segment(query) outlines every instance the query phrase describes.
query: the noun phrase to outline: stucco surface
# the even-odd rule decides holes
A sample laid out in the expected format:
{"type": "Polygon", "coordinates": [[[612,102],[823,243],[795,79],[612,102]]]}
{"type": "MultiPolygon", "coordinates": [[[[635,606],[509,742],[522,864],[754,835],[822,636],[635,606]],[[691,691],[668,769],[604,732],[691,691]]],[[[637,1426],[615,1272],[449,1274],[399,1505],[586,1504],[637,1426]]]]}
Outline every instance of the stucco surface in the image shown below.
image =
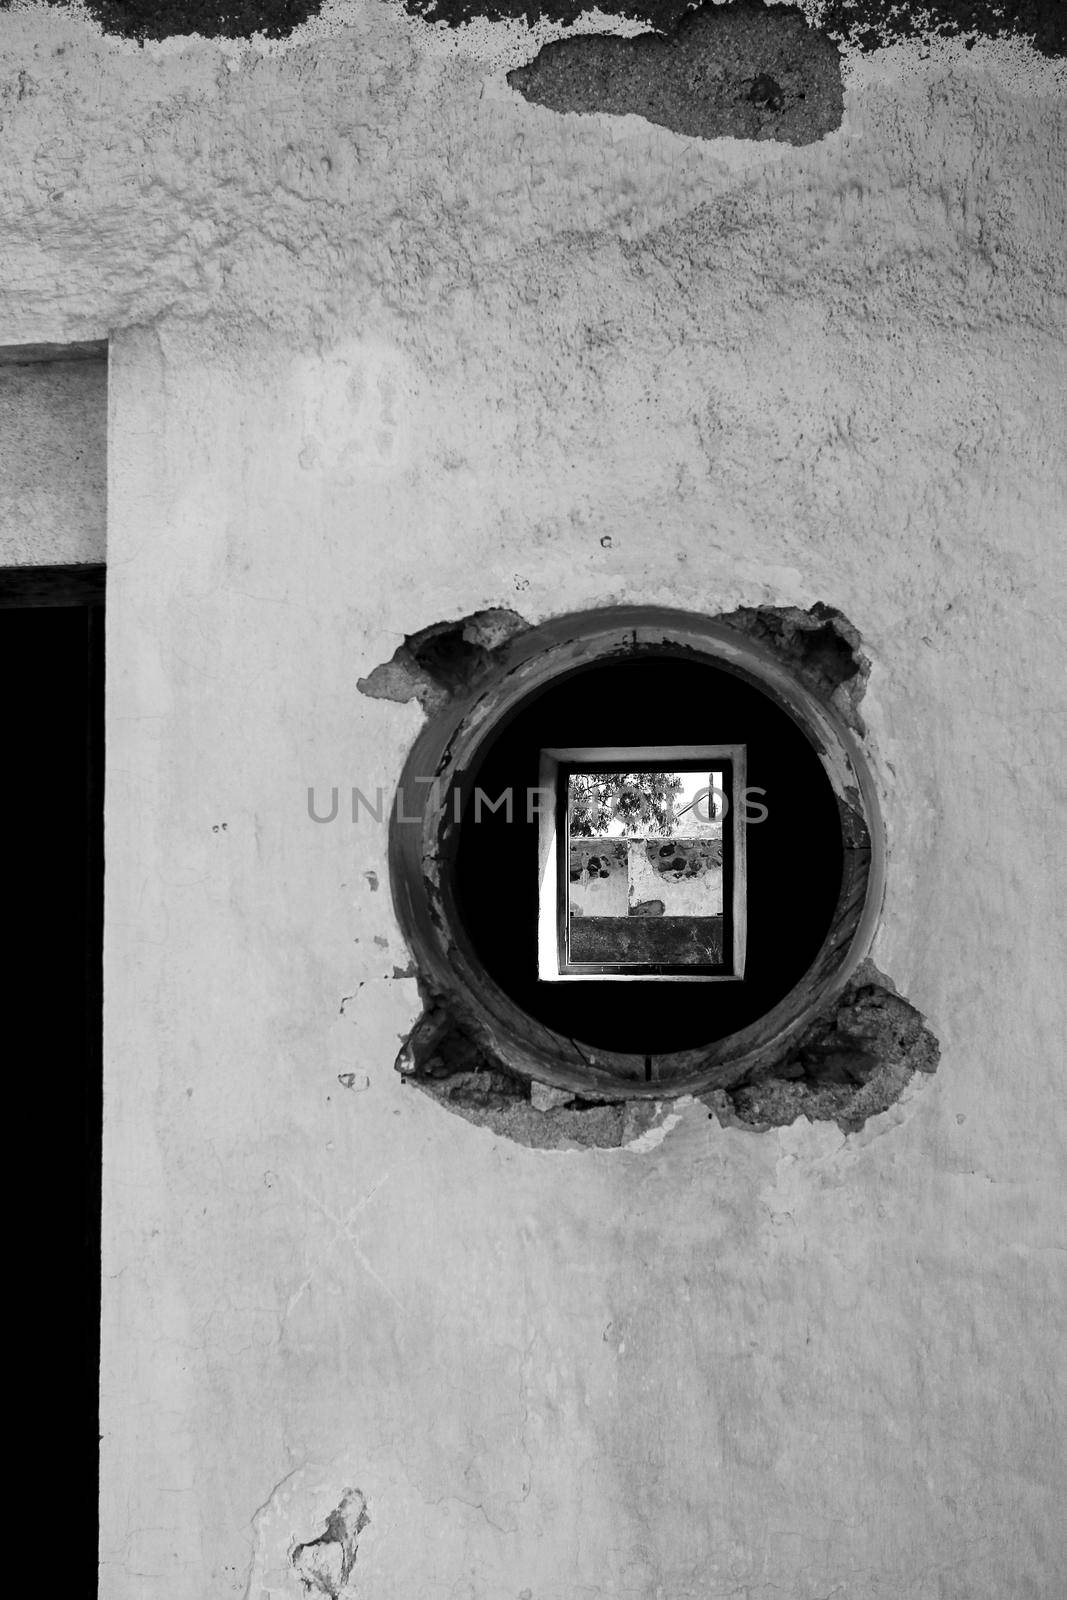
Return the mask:
{"type": "Polygon", "coordinates": [[[847,63],[843,127],[808,148],[685,139],[632,118],[566,117],[523,102],[502,76],[530,52],[431,29],[372,4],[273,48],[188,42],[133,49],[59,10],[4,14],[2,342],[112,336],[109,501],[103,1600],[286,1600],[302,1592],[288,1558],[357,1487],[369,1514],[346,1592],[379,1600],[822,1600],[1053,1600],[1062,1590],[1063,1058],[1051,813],[1061,800],[1053,731],[1063,655],[1065,113],[1057,69],[1014,46],[883,52],[847,63]],[[389,903],[384,827],[308,820],[306,786],[392,784],[422,713],[354,689],[408,632],[486,607],[513,607],[532,620],[590,604],[636,600],[703,609],[823,599],[854,621],[874,665],[864,706],[889,829],[889,892],[874,959],[927,1015],[943,1046],[941,1069],[855,1135],[804,1122],[766,1134],[718,1124],[701,1104],[677,1101],[629,1149],[523,1149],[402,1085],[391,1063],[420,1006],[389,903]]]}
{"type": "Polygon", "coordinates": [[[104,561],[106,540],[106,475],[107,359],[35,361],[31,364],[7,363],[0,351],[0,565],[93,563],[104,561]]]}

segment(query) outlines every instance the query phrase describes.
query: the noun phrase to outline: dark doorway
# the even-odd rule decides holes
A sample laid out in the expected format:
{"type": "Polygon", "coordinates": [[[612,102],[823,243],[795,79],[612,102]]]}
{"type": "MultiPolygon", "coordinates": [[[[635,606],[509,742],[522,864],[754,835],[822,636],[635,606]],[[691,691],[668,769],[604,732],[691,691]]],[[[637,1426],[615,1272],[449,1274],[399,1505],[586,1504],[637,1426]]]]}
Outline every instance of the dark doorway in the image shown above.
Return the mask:
{"type": "MultiPolygon", "coordinates": [[[[6,1078],[9,1155],[21,1154],[27,1169],[22,1216],[16,1220],[18,1294],[28,1338],[20,1378],[47,1408],[44,1423],[80,1506],[94,1524],[98,1485],[98,1428],[102,1078],[104,571],[102,566],[0,569],[0,625],[7,790],[12,809],[5,944],[18,974],[9,991],[9,1052],[6,1078]]],[[[95,1538],[86,1543],[85,1594],[95,1592],[95,1538]]]]}

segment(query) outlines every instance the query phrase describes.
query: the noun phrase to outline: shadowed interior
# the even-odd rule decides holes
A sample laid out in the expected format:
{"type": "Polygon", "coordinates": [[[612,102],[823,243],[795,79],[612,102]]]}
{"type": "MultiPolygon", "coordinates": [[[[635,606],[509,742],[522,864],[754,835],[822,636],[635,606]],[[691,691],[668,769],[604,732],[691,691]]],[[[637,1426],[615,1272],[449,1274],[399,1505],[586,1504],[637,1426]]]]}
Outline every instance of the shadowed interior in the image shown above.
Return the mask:
{"type": "Polygon", "coordinates": [[[838,806],[818,756],[790,715],[749,681],[709,663],[670,655],[644,655],[585,668],[566,676],[522,703],[464,778],[464,811],[451,864],[452,889],[465,930],[487,971],[521,1009],[568,1038],[602,1049],[663,1054],[715,1042],[761,1017],[789,992],[811,964],[830,927],[841,882],[843,854],[838,806]],[[734,983],[597,982],[541,983],[536,976],[537,880],[537,822],[528,818],[526,791],[537,787],[539,755],[544,746],[738,743],[747,745],[747,783],[769,815],[748,828],[748,952],[745,978],[734,983]],[[504,806],[473,821],[473,796],[476,785],[494,802],[509,786],[515,799],[510,823],[504,806]]]}

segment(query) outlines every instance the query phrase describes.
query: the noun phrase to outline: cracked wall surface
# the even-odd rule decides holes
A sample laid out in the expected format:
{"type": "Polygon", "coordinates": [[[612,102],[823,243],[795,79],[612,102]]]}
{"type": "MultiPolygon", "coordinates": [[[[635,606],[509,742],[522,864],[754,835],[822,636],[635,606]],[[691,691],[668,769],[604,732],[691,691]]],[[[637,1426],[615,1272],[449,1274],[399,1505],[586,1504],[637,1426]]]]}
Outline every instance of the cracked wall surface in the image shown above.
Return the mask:
{"type": "Polygon", "coordinates": [[[1049,714],[1065,648],[1052,583],[1063,526],[1064,96],[1056,62],[1019,42],[948,40],[844,51],[842,125],[814,144],[692,139],[634,118],[551,115],[505,82],[541,45],[524,26],[431,27],[399,5],[347,4],[274,41],[115,38],[67,7],[16,5],[0,12],[4,344],[109,337],[109,557],[102,1581],[103,1600],[303,1600],[293,1559],[357,1486],[370,1510],[347,1586],[376,1600],[665,1596],[1046,1599],[1062,1574],[1060,1363],[1061,1018],[1048,833],[1057,759],[1049,714]],[[785,1110],[677,1100],[600,1148],[540,1149],[451,1114],[393,1069],[423,1005],[390,902],[384,823],[308,820],[307,787],[391,791],[426,714],[416,695],[361,695],[356,684],[440,619],[515,612],[533,624],[571,607],[640,602],[737,615],[824,602],[856,625],[870,666],[863,700],[891,853],[875,961],[941,1041],[941,1062],[855,1131],[785,1110]]]}
{"type": "Polygon", "coordinates": [[[338,1505],[327,1516],[324,1530],[318,1537],[297,1543],[291,1552],[290,1563],[306,1594],[326,1596],[330,1600],[338,1600],[348,1592],[357,1556],[360,1536],[370,1520],[365,1497],[359,1489],[346,1489],[338,1505]]]}

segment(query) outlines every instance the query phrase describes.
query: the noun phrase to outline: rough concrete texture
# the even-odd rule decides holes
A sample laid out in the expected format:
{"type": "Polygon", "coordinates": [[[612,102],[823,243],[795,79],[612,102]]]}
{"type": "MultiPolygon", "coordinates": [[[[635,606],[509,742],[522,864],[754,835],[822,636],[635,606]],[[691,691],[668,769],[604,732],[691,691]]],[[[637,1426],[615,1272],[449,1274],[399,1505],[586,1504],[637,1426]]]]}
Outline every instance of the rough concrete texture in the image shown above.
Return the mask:
{"type": "Polygon", "coordinates": [[[613,1147],[631,1143],[662,1121],[662,1109],[653,1102],[614,1102],[584,1098],[522,1077],[487,1056],[447,1010],[430,1005],[404,1041],[396,1065],[404,1083],[413,1085],[468,1121],[486,1127],[496,1134],[532,1148],[561,1150],[613,1147]]]}
{"type": "Polygon", "coordinates": [[[0,352],[0,566],[93,563],[104,561],[106,537],[106,462],[107,360],[33,361],[26,364],[6,362],[0,352]]]}
{"type": "Polygon", "coordinates": [[[845,1132],[855,1132],[870,1117],[882,1113],[899,1098],[916,1072],[933,1073],[941,1055],[937,1042],[919,1014],[869,961],[863,964],[838,1000],[812,1023],[777,1063],[763,1070],[757,1079],[703,1097],[724,1123],[737,1122],[759,1129],[790,1124],[801,1114],[813,1120],[834,1119],[845,1132]]]}
{"type": "MultiPolygon", "coordinates": [[[[662,1108],[651,1102],[598,1103],[566,1101],[542,1108],[532,1102],[529,1086],[498,1072],[489,1071],[453,1077],[431,1087],[435,1098],[467,1120],[529,1148],[560,1150],[614,1148],[633,1142],[662,1119],[662,1108]]],[[[419,1088],[429,1088],[419,1081],[419,1088]]]]}
{"type": "Polygon", "coordinates": [[[634,114],[683,134],[704,138],[774,139],[799,146],[819,139],[840,124],[843,106],[839,50],[826,36],[810,28],[799,9],[777,5],[770,8],[748,1],[727,6],[706,5],[686,15],[672,33],[648,32],[626,39],[607,34],[586,34],[547,43],[532,62],[507,74],[509,84],[529,100],[558,112],[634,114]]]}
{"type": "Polygon", "coordinates": [[[1054,67],[1017,47],[903,49],[847,59],[843,126],[813,146],[689,140],[638,120],[551,117],[509,90],[472,30],[439,36],[393,7],[368,4],[284,47],[114,42],[64,9],[12,9],[2,15],[4,342],[95,338],[111,330],[108,669],[103,1600],[303,1600],[291,1559],[357,1485],[371,1509],[348,1588],[374,1600],[633,1599],[1047,1600],[1062,1588],[1062,1040],[1049,829],[1057,771],[1051,714],[1065,649],[1054,575],[1063,530],[1065,115],[1054,67]],[[392,1070],[421,1005],[389,903],[384,825],[308,822],[306,786],[394,784],[423,716],[419,705],[358,695],[355,681],[434,621],[513,606],[534,622],[574,605],[647,601],[715,612],[825,600],[850,617],[873,664],[862,710],[877,754],[891,858],[876,959],[941,1039],[941,1065],[853,1135],[826,1120],[755,1132],[678,1101],[647,1134],[614,1149],[534,1150],[446,1112],[392,1070]]]}
{"type": "Polygon", "coordinates": [[[717,619],[751,637],[783,660],[817,695],[830,702],[853,730],[862,735],[865,730],[859,708],[867,686],[871,664],[864,653],[858,631],[839,610],[820,601],[805,610],[797,607],[742,607],[717,619]]]}
{"type": "MultiPolygon", "coordinates": [[[[700,1096],[722,1123],[766,1131],[799,1119],[834,1122],[850,1134],[897,1102],[916,1074],[936,1072],[941,1048],[919,1012],[897,993],[890,980],[868,960],[862,963],[841,994],[754,1077],[740,1073],[732,1086],[700,1096]]],[[[629,1142],[635,1125],[623,1105],[610,1105],[594,1097],[544,1101],[545,1085],[532,1084],[484,1053],[446,1008],[431,1005],[404,1042],[395,1066],[405,1078],[469,1120],[491,1127],[495,1132],[541,1148],[570,1148],[577,1144],[613,1145],[629,1142]],[[572,1107],[566,1118],[554,1113],[560,1103],[572,1107]],[[620,1113],[614,1120],[605,1118],[608,1110],[620,1113]]],[[[608,959],[606,953],[591,945],[578,959],[608,959]]],[[[601,930],[600,922],[582,922],[574,931],[586,934],[601,930]]],[[[664,924],[654,923],[643,932],[654,932],[664,924]]],[[[640,1106],[629,1109],[641,1118],[640,1106]]],[[[651,1122],[639,1122],[641,1133],[651,1122]]]]}
{"type": "Polygon", "coordinates": [[[663,895],[668,914],[718,914],[721,910],[722,872],[722,840],[686,837],[684,826],[669,840],[634,841],[629,847],[631,886],[631,899],[642,898],[642,890],[657,891],[663,895]]]}
{"type": "Polygon", "coordinates": [[[356,682],[358,691],[370,697],[404,702],[414,699],[430,714],[454,695],[473,688],[495,667],[495,653],[506,641],[529,626],[523,618],[511,610],[497,608],[455,621],[433,624],[406,638],[390,659],[356,682]]]}

